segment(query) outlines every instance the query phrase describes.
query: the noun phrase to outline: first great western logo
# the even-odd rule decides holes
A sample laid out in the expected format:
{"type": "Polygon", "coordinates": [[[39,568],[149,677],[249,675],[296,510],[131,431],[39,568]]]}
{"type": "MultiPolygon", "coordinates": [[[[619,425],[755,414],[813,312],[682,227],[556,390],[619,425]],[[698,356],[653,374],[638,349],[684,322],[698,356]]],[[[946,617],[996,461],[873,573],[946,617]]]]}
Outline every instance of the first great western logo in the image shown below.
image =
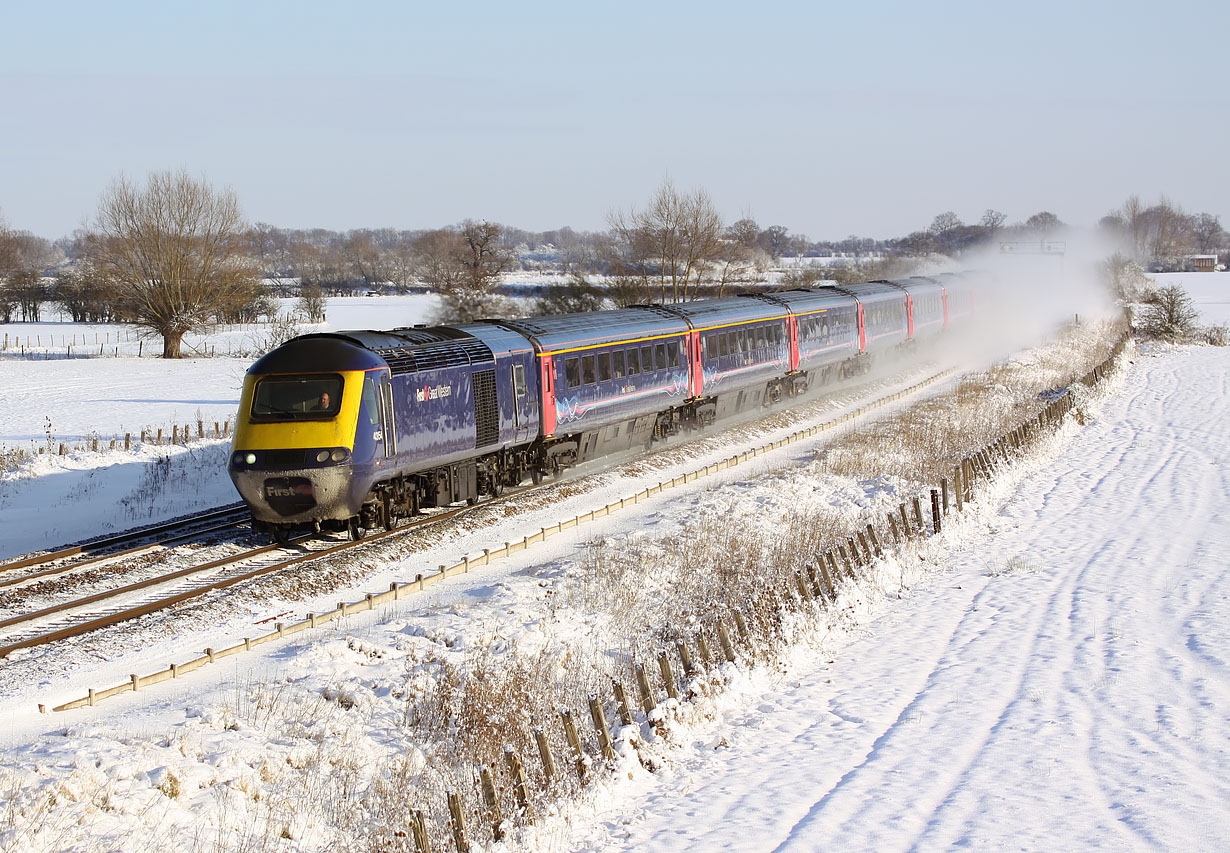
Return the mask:
{"type": "Polygon", "coordinates": [[[427,386],[417,389],[416,394],[416,401],[421,402],[435,400],[451,396],[452,390],[451,386],[438,385],[434,386],[427,386]]]}

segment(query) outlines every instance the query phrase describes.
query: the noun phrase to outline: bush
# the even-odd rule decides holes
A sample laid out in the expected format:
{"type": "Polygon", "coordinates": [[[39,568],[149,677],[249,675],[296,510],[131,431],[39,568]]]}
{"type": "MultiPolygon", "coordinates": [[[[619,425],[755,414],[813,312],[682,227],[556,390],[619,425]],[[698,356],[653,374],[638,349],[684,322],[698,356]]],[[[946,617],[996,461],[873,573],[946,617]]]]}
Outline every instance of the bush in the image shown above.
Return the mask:
{"type": "Polygon", "coordinates": [[[1141,320],[1141,328],[1146,334],[1172,342],[1177,342],[1194,339],[1196,335],[1198,314],[1191,298],[1179,285],[1170,285],[1159,289],[1143,312],[1141,320]]]}
{"type": "Polygon", "coordinates": [[[1230,325],[1224,323],[1207,326],[1203,328],[1200,333],[1200,338],[1206,343],[1213,346],[1230,346],[1230,325]]]}

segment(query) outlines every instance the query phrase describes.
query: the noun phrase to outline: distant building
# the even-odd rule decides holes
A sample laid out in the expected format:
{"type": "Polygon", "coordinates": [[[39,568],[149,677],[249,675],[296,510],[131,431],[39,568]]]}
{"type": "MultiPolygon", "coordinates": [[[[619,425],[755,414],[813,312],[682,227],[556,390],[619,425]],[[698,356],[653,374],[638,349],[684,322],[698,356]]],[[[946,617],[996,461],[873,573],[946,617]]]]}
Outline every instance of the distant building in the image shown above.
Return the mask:
{"type": "Polygon", "coordinates": [[[1216,271],[1218,264],[1218,256],[1214,254],[1196,255],[1188,256],[1187,261],[1187,268],[1192,271],[1201,272],[1211,272],[1216,271]]]}

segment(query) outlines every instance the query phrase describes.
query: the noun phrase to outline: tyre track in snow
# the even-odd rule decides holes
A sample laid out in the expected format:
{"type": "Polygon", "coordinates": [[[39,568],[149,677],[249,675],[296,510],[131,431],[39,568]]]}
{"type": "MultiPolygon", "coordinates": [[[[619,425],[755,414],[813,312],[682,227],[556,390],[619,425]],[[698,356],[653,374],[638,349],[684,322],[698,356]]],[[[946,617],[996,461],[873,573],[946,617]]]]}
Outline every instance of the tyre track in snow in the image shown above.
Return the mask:
{"type": "Polygon", "coordinates": [[[606,822],[582,849],[939,850],[955,847],[1031,849],[1229,849],[1225,802],[1230,802],[1230,670],[1230,579],[1225,572],[1230,543],[1225,517],[1230,488],[1224,423],[1230,423],[1230,401],[1224,396],[1230,351],[1201,349],[1138,358],[1121,391],[1048,467],[1024,478],[985,531],[967,533],[967,545],[948,559],[950,572],[921,587],[836,654],[837,660],[791,673],[791,682],[723,726],[720,738],[694,743],[639,802],[633,819],[606,822]]]}

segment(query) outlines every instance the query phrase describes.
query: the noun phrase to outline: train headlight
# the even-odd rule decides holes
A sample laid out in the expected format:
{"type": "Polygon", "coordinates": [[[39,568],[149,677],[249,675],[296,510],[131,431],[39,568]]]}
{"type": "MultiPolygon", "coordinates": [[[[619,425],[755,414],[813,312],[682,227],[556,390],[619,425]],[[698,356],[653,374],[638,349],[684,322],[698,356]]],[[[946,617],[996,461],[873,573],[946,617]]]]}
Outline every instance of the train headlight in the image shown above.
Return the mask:
{"type": "Polygon", "coordinates": [[[249,452],[244,457],[244,463],[251,465],[256,463],[257,459],[256,454],[249,452]]]}
{"type": "Polygon", "coordinates": [[[348,451],[344,449],[337,449],[332,452],[331,457],[332,461],[336,463],[340,463],[346,460],[348,456],[348,451]]]}
{"type": "Polygon", "coordinates": [[[317,453],[316,458],[317,463],[324,463],[328,461],[330,457],[330,452],[327,450],[322,450],[317,453]]]}

